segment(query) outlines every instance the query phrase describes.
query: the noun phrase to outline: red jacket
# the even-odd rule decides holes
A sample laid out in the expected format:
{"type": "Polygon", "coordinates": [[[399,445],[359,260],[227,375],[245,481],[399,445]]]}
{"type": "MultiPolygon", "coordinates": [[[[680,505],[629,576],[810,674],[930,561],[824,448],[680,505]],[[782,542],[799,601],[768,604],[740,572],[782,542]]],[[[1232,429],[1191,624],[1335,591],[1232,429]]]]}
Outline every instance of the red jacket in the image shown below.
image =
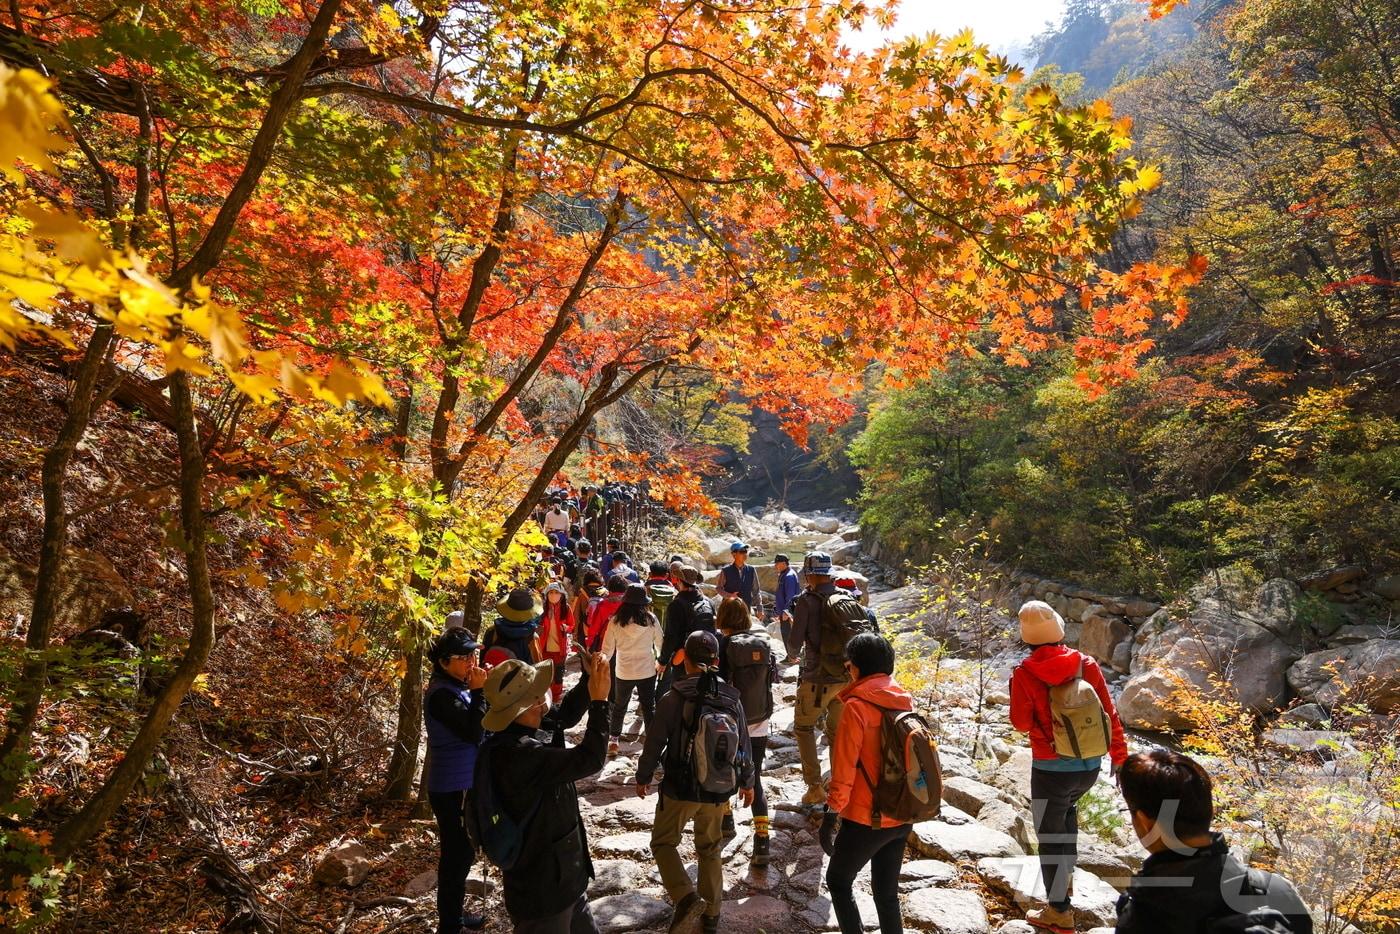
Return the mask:
{"type": "Polygon", "coordinates": [[[600,600],[590,611],[587,622],[585,645],[591,652],[599,650],[609,622],[621,606],[623,594],[619,593],[610,593],[600,600]]]}
{"type": "MultiPolygon", "coordinates": [[[[826,805],[844,818],[866,826],[872,826],[873,791],[871,778],[878,776],[882,767],[881,744],[882,712],[879,707],[902,711],[914,709],[911,695],[887,674],[874,674],[863,678],[841,691],[838,696],[844,706],[831,750],[831,777],[826,805]]],[[[899,826],[892,818],[881,817],[880,828],[899,826]]]]}
{"type": "Polygon", "coordinates": [[[1010,683],[1010,720],[1015,729],[1029,734],[1034,759],[1047,760],[1060,758],[1054,748],[1049,687],[1066,683],[1077,674],[1081,660],[1084,666],[1083,678],[1095,690],[1110,720],[1111,738],[1109,754],[1114,765],[1122,764],[1128,754],[1122,725],[1098,663],[1091,657],[1063,645],[1044,645],[1036,648],[1024,662],[1013,670],[1010,683]]]}

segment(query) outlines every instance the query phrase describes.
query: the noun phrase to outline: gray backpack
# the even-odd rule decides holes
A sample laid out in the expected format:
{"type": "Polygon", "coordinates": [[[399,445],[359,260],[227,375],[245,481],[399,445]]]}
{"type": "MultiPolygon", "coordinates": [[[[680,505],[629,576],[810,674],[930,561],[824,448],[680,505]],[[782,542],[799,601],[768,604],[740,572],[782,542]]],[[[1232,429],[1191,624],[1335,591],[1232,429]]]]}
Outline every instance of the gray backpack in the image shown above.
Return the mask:
{"type": "Polygon", "coordinates": [[[716,796],[727,797],[735,793],[748,776],[748,764],[745,756],[741,731],[744,727],[744,718],[738,702],[720,692],[712,674],[701,675],[697,701],[691,702],[689,735],[685,758],[697,791],[716,796]]]}

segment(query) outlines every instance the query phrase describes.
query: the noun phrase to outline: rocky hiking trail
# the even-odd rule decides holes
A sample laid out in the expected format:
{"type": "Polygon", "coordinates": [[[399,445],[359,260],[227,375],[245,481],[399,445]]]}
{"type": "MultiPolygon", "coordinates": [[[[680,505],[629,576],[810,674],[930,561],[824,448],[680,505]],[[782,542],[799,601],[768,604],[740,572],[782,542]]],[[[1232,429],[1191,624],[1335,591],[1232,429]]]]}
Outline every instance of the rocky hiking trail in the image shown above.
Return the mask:
{"type": "MultiPolygon", "coordinates": [[[[1004,708],[989,706],[979,730],[974,720],[975,699],[968,697],[927,712],[943,733],[944,807],[939,819],[915,825],[901,874],[900,887],[906,930],[955,934],[1030,934],[1032,928],[1020,918],[1040,888],[1028,802],[1029,750],[1010,745],[1004,708]],[[978,756],[973,756],[973,737],[980,734],[978,756]]],[[[737,833],[723,848],[726,899],[721,914],[720,931],[777,934],[838,930],[824,884],[825,858],[816,839],[820,812],[799,805],[804,789],[792,727],[797,668],[790,666],[775,689],[777,703],[763,777],[772,821],[771,863],[765,868],[749,866],[752,833],[749,809],[735,808],[737,833]]],[[[638,799],[634,784],[641,724],[634,707],[618,756],[609,759],[599,774],[577,785],[597,876],[589,889],[594,915],[605,934],[666,931],[671,911],[650,853],[650,834],[657,793],[638,799]]],[[[1145,855],[1136,844],[1121,833],[1103,840],[1082,836],[1080,866],[1074,878],[1074,901],[1083,930],[1112,929],[1117,891],[1145,855]]],[[[431,912],[435,876],[429,847],[414,849],[421,866],[394,866],[393,878],[415,873],[392,904],[367,912],[353,930],[381,930],[361,925],[382,910],[382,930],[397,929],[409,920],[401,914],[408,905],[425,921],[431,912]]],[[[497,897],[499,876],[488,868],[485,902],[491,934],[510,930],[497,897]]],[[[866,868],[855,884],[867,931],[878,929],[866,868]]],[[[688,834],[681,848],[694,877],[694,852],[688,834]]],[[[482,892],[482,864],[473,870],[472,892],[482,892]]],[[[1100,798],[1113,802],[1105,773],[1100,798]]],[[[971,663],[950,658],[943,663],[955,670],[971,663]]],[[[431,824],[413,825],[430,840],[431,824]]],[[[874,594],[871,604],[881,611],[883,594],[874,594]]],[[[829,763],[822,738],[823,764],[829,763]]]]}

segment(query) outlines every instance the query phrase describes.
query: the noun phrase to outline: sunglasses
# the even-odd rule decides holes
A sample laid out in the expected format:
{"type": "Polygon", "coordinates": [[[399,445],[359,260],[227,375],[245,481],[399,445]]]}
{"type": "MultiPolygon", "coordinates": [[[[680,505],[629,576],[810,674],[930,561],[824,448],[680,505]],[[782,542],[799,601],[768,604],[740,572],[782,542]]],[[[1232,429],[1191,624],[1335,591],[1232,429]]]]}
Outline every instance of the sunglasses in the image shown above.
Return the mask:
{"type": "Polygon", "coordinates": [[[477,651],[470,654],[457,654],[448,656],[448,661],[470,661],[476,659],[478,655],[477,651]]]}

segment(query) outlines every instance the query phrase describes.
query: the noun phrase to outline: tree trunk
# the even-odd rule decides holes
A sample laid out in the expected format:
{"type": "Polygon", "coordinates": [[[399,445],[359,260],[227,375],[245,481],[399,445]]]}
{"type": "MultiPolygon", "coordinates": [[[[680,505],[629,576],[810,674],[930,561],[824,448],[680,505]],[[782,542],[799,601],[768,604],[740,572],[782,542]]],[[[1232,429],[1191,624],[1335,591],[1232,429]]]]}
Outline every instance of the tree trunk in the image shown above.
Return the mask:
{"type": "Polygon", "coordinates": [[[178,666],[153,702],[133,741],[103,786],[78,813],[61,826],[55,835],[53,853],[59,863],[71,857],[106,824],[143,774],[184,697],[203,669],[214,642],[214,602],[207,560],[207,539],[202,497],[205,468],[187,372],[178,371],[171,375],[170,390],[172,405],[176,413],[180,468],[180,521],[185,544],[186,572],[192,607],[190,640],[178,666]]]}
{"type": "MultiPolygon", "coordinates": [[[[425,648],[424,641],[416,631],[417,622],[409,620],[406,624],[407,641],[403,646],[406,668],[400,682],[395,739],[387,774],[384,797],[392,801],[407,801],[413,793],[422,733],[425,648]]],[[[431,579],[414,574],[410,585],[416,593],[426,596],[430,592],[431,579]]],[[[432,544],[424,546],[419,555],[427,555],[430,561],[436,561],[437,551],[432,544]]]]}
{"type": "Polygon", "coordinates": [[[28,748],[41,706],[47,674],[47,651],[62,581],[62,563],[67,540],[67,512],[63,489],[68,466],[90,420],[97,383],[113,339],[113,325],[104,321],[96,326],[76,373],[65,419],[52,446],[45,453],[41,474],[44,520],[36,585],[25,648],[25,661],[12,697],[4,739],[0,743],[0,804],[14,799],[28,765],[28,748]]]}

